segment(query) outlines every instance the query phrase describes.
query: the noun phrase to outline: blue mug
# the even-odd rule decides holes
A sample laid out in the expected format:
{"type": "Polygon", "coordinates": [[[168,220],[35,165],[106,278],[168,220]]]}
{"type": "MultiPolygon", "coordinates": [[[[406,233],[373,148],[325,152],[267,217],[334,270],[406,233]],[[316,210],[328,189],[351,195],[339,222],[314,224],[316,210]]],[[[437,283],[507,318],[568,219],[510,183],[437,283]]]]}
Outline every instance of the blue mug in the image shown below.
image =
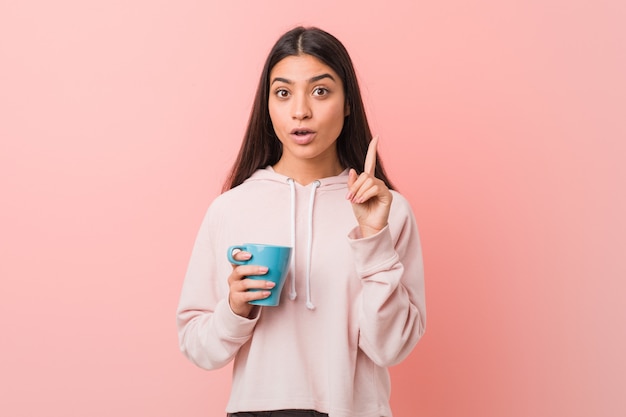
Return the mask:
{"type": "MultiPolygon", "coordinates": [[[[264,299],[249,301],[250,304],[265,306],[275,306],[279,305],[280,295],[284,286],[289,270],[292,251],[291,247],[262,244],[257,244],[248,243],[240,245],[234,245],[229,247],[227,253],[228,260],[233,264],[240,265],[244,265],[248,264],[255,265],[264,266],[268,268],[267,274],[256,276],[247,276],[246,278],[252,279],[273,281],[276,285],[270,291],[270,296],[264,299]],[[233,252],[237,250],[248,252],[251,254],[251,258],[247,260],[243,261],[236,260],[233,256],[233,252]]],[[[252,289],[248,291],[259,291],[256,289],[252,289]]]]}

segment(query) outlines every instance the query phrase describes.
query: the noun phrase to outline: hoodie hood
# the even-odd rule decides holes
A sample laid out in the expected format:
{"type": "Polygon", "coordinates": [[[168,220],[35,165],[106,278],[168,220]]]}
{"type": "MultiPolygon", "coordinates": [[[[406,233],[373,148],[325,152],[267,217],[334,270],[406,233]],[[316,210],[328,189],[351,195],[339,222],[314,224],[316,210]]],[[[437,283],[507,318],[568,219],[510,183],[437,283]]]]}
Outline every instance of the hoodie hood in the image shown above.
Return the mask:
{"type": "MultiPolygon", "coordinates": [[[[296,279],[301,279],[301,277],[296,277],[296,270],[295,265],[296,253],[302,250],[306,250],[305,282],[306,292],[306,307],[310,310],[316,309],[312,301],[311,288],[311,276],[310,276],[312,256],[313,230],[313,216],[315,205],[315,198],[318,192],[330,190],[346,189],[348,180],[348,168],[336,176],[318,179],[307,185],[301,185],[291,178],[275,172],[270,165],[264,169],[259,169],[250,177],[244,182],[249,183],[256,181],[270,181],[285,185],[290,188],[290,218],[292,255],[291,260],[291,284],[289,292],[289,298],[294,301],[297,297],[296,288],[296,279]],[[297,247],[296,225],[298,212],[297,201],[297,189],[301,190],[305,193],[308,188],[310,194],[307,215],[307,225],[306,248],[297,247]]],[[[300,238],[300,243],[304,240],[300,238]]]]}
{"type": "MultiPolygon", "coordinates": [[[[271,166],[267,166],[266,168],[257,170],[247,179],[243,182],[250,182],[262,180],[267,180],[286,184],[290,177],[275,172],[271,166]]],[[[320,188],[332,190],[346,187],[348,179],[348,168],[341,173],[339,175],[325,178],[317,179],[320,188]]],[[[307,187],[314,183],[303,185],[297,183],[295,184],[301,187],[307,187]]]]}

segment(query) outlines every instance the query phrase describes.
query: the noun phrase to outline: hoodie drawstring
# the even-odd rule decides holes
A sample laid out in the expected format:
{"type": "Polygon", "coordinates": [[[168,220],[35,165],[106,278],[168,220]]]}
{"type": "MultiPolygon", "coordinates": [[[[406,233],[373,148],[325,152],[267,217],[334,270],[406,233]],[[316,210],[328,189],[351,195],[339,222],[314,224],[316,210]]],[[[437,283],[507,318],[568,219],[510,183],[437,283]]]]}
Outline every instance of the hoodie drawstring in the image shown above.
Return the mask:
{"type": "Polygon", "coordinates": [[[295,182],[292,178],[288,178],[287,181],[289,183],[291,192],[291,247],[292,245],[291,268],[292,273],[291,276],[291,289],[289,293],[289,300],[295,300],[297,296],[295,285],[295,262],[296,240],[295,230],[296,228],[296,197],[295,182]]]}
{"type": "Polygon", "coordinates": [[[312,251],[313,229],[313,220],[314,204],[316,193],[317,188],[319,188],[321,184],[320,181],[315,181],[311,190],[309,209],[308,235],[307,252],[306,279],[306,288],[307,296],[306,307],[312,311],[315,307],[311,300],[311,286],[310,279],[311,263],[312,251]]]}
{"type": "MultiPolygon", "coordinates": [[[[311,284],[310,279],[313,237],[313,218],[315,197],[317,189],[321,186],[321,182],[316,180],[313,184],[310,195],[308,217],[307,255],[305,278],[306,278],[306,307],[310,310],[315,309],[311,296],[311,284]]],[[[296,198],[295,181],[290,178],[286,181],[289,183],[291,192],[291,233],[292,255],[291,264],[292,272],[291,289],[289,295],[290,300],[295,300],[296,296],[295,283],[295,262],[296,240],[296,198]]]]}

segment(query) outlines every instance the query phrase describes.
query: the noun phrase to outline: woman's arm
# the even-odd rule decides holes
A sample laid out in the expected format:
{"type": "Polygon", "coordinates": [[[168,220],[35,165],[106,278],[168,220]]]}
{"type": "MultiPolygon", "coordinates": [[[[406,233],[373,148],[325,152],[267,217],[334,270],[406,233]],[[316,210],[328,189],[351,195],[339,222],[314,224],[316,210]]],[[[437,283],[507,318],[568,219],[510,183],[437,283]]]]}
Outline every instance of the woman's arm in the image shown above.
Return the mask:
{"type": "Polygon", "coordinates": [[[217,255],[211,237],[215,234],[217,222],[212,221],[211,209],[209,209],[199,230],[185,277],[177,312],[177,322],[180,349],[195,365],[207,369],[215,369],[224,366],[231,361],[241,346],[250,339],[259,316],[248,318],[235,313],[229,303],[229,285],[240,287],[237,291],[242,292],[252,285],[262,285],[263,281],[242,280],[244,275],[260,274],[262,271],[253,271],[254,266],[243,266],[232,269],[231,276],[224,276],[224,268],[218,268],[219,263],[227,262],[226,253],[217,255]],[[241,282],[249,281],[248,286],[241,282]]]}
{"type": "Polygon", "coordinates": [[[401,195],[394,193],[394,207],[389,218],[389,225],[376,234],[368,237],[363,237],[359,228],[355,228],[349,236],[355,259],[356,268],[363,286],[361,297],[359,324],[360,331],[359,346],[378,366],[389,366],[399,363],[410,353],[425,331],[426,317],[424,291],[424,275],[420,240],[416,224],[409,204],[401,195]]]}
{"type": "Polygon", "coordinates": [[[356,270],[363,283],[360,317],[360,330],[359,347],[379,366],[388,366],[399,362],[406,357],[425,331],[425,310],[423,268],[421,248],[417,227],[409,204],[400,194],[391,192],[382,181],[374,176],[378,137],[371,139],[365,160],[363,172],[358,176],[352,168],[349,174],[347,199],[351,202],[358,225],[349,236],[355,259],[356,270]]]}

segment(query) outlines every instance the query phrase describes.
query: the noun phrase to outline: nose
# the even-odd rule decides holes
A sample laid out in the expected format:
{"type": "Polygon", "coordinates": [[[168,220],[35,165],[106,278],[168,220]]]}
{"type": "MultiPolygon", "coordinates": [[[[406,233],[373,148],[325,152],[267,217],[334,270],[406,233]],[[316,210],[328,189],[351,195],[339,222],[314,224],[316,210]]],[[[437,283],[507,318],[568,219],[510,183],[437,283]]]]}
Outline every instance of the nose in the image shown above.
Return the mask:
{"type": "Polygon", "coordinates": [[[292,108],[292,118],[299,120],[303,120],[311,117],[312,113],[310,105],[306,96],[304,95],[299,95],[294,98],[292,108]]]}

